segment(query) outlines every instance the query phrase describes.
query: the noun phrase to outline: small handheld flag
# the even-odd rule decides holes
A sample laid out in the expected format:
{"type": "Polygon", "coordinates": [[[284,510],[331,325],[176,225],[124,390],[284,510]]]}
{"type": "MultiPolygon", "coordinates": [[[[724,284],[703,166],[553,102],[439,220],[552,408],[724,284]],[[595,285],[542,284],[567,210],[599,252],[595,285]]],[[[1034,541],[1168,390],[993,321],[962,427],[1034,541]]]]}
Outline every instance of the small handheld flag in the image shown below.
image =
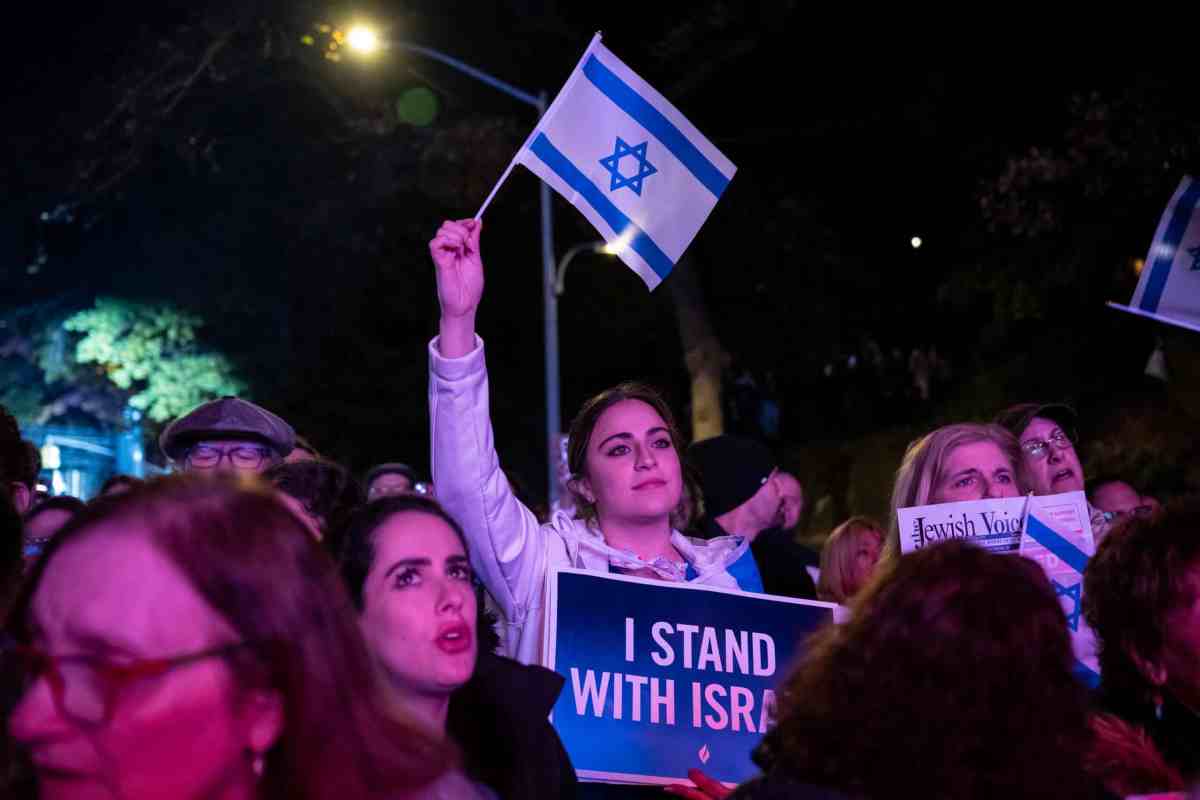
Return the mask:
{"type": "Polygon", "coordinates": [[[671,104],[604,47],[597,33],[573,72],[476,215],[478,219],[515,163],[523,164],[580,210],[615,252],[652,290],[668,275],[707,218],[736,171],[736,167],[671,104]]]}
{"type": "Polygon", "coordinates": [[[1200,332],[1200,183],[1185,175],[1161,218],[1130,304],[1126,306],[1109,302],[1111,307],[1200,332]]]}

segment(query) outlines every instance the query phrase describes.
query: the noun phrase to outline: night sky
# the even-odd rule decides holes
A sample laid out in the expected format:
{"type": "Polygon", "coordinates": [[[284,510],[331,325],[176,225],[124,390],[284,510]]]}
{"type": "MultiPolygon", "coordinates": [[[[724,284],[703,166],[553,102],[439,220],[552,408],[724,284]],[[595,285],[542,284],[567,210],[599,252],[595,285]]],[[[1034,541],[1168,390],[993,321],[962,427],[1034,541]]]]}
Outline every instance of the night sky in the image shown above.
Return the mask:
{"type": "MultiPolygon", "coordinates": [[[[886,26],[870,36],[849,22],[818,22],[804,3],[641,3],[619,13],[609,4],[424,0],[360,5],[171,3],[25,8],[13,25],[31,33],[6,44],[16,89],[9,93],[3,178],[9,187],[0,226],[1,314],[69,293],[80,308],[98,293],[168,301],[203,314],[212,341],[249,375],[253,398],[287,416],[324,451],[360,470],[381,459],[426,464],[423,344],[436,326],[436,306],[424,243],[442,217],[471,215],[533,118],[526,107],[440,65],[393,55],[372,67],[313,59],[295,42],[317,22],[377,21],[393,36],[442,50],[525,89],[556,91],[597,29],[613,52],[662,91],[739,167],[736,178],[690,249],[716,331],[735,366],[776,382],[785,425],[776,446],[785,458],[822,439],[861,436],[899,424],[915,431],[964,408],[977,414],[1015,399],[1013,391],[1087,399],[1105,395],[1091,379],[1101,369],[1137,377],[1156,331],[1114,316],[1093,299],[1126,300],[1162,207],[1198,151],[1174,152],[1170,136],[1195,127],[1194,87],[1171,65],[1120,58],[1103,49],[1075,58],[1054,45],[1053,31],[948,46],[942,34],[886,26]],[[83,135],[114,111],[123,89],[173,49],[193,60],[214,31],[250,18],[249,31],[271,29],[297,53],[264,66],[243,58],[215,80],[203,75],[180,107],[148,137],[143,164],[100,194],[80,189],[79,165],[106,153],[83,135]],[[1091,338],[1108,360],[1096,363],[1059,350],[1063,371],[946,395],[945,402],[896,421],[873,407],[848,411],[844,388],[821,385],[822,367],[873,340],[885,349],[935,345],[953,361],[957,381],[987,375],[1041,346],[1091,338]],[[1032,146],[1069,157],[1068,131],[1081,120],[1071,98],[1131,99],[1102,124],[1132,155],[1091,163],[1081,175],[1037,187],[1065,209],[1059,229],[1034,238],[987,226],[979,199],[1032,146]],[[439,116],[424,130],[400,124],[382,135],[351,134],[325,108],[359,119],[416,85],[434,90],[439,116]],[[1070,262],[1066,287],[1055,283],[1030,315],[998,311],[987,275],[1028,275],[1034,291],[1059,262],[1070,262]],[[457,162],[449,129],[485,130],[498,150],[457,162]],[[76,221],[56,227],[37,223],[42,211],[79,201],[76,221]],[[185,151],[188,141],[210,142],[211,162],[185,151]],[[1135,125],[1140,108],[1161,134],[1135,125]],[[35,274],[25,268],[44,250],[50,255],[35,274]]],[[[487,214],[484,246],[490,279],[479,329],[488,341],[501,454],[538,493],[542,476],[541,293],[535,178],[518,169],[487,214]]],[[[649,296],[635,275],[614,262],[583,255],[574,263],[560,307],[564,422],[590,394],[625,377],[649,378],[684,412],[688,389],[674,314],[665,288],[649,296]]],[[[595,237],[578,211],[555,199],[556,253],[595,237]]]]}

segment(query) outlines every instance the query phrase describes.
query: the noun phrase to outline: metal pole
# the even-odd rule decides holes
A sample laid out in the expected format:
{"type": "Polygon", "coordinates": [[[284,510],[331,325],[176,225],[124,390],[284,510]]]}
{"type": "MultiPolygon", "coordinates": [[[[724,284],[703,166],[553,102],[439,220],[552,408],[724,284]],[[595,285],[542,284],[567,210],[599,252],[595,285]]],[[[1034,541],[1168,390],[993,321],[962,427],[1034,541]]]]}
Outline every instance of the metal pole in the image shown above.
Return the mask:
{"type": "MultiPolygon", "coordinates": [[[[554,253],[553,226],[550,188],[544,181],[539,181],[542,244],[545,351],[546,437],[546,452],[548,459],[548,501],[552,504],[558,499],[557,458],[555,444],[561,428],[560,413],[557,300],[555,288],[556,268],[554,253]]],[[[546,113],[549,101],[547,93],[542,90],[536,97],[479,69],[437,50],[410,42],[392,42],[393,46],[429,57],[472,77],[520,101],[537,108],[539,119],[546,113]]]]}
{"type": "Polygon", "coordinates": [[[411,42],[395,41],[390,45],[405,50],[412,51],[443,63],[498,90],[539,110],[539,116],[545,112],[546,102],[545,92],[537,97],[464,62],[437,50],[411,42]]]}
{"type": "MultiPolygon", "coordinates": [[[[546,443],[548,490],[548,503],[551,507],[558,499],[557,451],[556,444],[561,430],[560,403],[558,319],[551,197],[550,188],[545,181],[539,182],[542,241],[545,360],[546,428],[546,443]]],[[[544,114],[547,104],[547,95],[543,91],[539,96],[539,111],[544,114]]]]}

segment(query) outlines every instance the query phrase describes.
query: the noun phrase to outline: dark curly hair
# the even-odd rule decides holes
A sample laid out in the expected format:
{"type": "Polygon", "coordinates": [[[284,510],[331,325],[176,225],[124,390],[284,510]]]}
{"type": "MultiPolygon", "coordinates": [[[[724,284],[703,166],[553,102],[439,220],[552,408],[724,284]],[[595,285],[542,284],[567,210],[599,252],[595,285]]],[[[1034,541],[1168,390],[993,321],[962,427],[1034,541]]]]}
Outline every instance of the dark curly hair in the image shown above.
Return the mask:
{"type": "Polygon", "coordinates": [[[1158,518],[1132,518],[1111,530],[1098,546],[1085,571],[1083,611],[1098,640],[1103,693],[1137,702],[1151,703],[1157,689],[1139,668],[1131,654],[1150,664],[1161,659],[1166,643],[1167,614],[1173,609],[1189,605],[1195,597],[1191,575],[1200,563],[1200,503],[1194,500],[1172,508],[1158,518]]]}
{"type": "Polygon", "coordinates": [[[916,551],[892,565],[853,600],[851,622],[826,627],[814,634],[778,696],[778,722],[755,755],[761,767],[780,769],[805,781],[864,797],[999,798],[1083,795],[1079,764],[1089,742],[1086,691],[1073,674],[1074,659],[1063,613],[1047,578],[1036,564],[1020,556],[991,554],[966,542],[953,541],[916,551]]]}
{"type": "Polygon", "coordinates": [[[318,459],[278,463],[263,473],[263,477],[282,491],[300,501],[309,513],[322,520],[323,546],[337,559],[342,546],[340,534],[346,520],[366,499],[363,488],[347,469],[332,461],[318,459]]]}

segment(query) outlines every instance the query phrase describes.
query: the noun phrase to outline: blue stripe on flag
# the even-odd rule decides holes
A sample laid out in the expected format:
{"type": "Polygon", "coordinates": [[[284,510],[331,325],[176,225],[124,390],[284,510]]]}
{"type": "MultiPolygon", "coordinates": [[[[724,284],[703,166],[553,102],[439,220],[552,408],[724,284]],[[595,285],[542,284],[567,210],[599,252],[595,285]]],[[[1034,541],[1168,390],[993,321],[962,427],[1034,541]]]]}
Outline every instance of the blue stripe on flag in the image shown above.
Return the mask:
{"type": "Polygon", "coordinates": [[[734,578],[738,588],[743,591],[761,593],[765,592],[757,563],[751,550],[747,547],[746,551],[732,564],[727,567],[727,572],[734,578]]]}
{"type": "Polygon", "coordinates": [[[1187,230],[1197,203],[1200,199],[1200,181],[1192,180],[1188,188],[1181,196],[1161,241],[1152,243],[1152,251],[1161,247],[1168,251],[1160,255],[1153,254],[1154,258],[1153,265],[1143,293],[1140,308],[1152,312],[1157,311],[1177,251],[1183,237],[1187,230]]]}
{"type": "Polygon", "coordinates": [[[628,246],[637,253],[664,280],[673,269],[674,263],[645,232],[639,228],[607,198],[603,192],[562,153],[551,143],[544,133],[539,132],[530,146],[531,151],[596,210],[618,236],[626,236],[633,232],[628,246]]]}
{"type": "Polygon", "coordinates": [[[1081,550],[1030,514],[1028,519],[1025,533],[1030,536],[1071,568],[1082,574],[1089,560],[1087,555],[1081,550]]]}
{"type": "Polygon", "coordinates": [[[1094,689],[1098,687],[1100,683],[1100,676],[1083,662],[1076,659],[1073,670],[1075,677],[1089,689],[1094,689]]]}
{"type": "Polygon", "coordinates": [[[614,103],[660,141],[715,197],[719,198],[729,182],[729,178],[723,175],[678,128],[651,104],[592,55],[588,57],[583,69],[584,73],[593,84],[614,103]]]}

